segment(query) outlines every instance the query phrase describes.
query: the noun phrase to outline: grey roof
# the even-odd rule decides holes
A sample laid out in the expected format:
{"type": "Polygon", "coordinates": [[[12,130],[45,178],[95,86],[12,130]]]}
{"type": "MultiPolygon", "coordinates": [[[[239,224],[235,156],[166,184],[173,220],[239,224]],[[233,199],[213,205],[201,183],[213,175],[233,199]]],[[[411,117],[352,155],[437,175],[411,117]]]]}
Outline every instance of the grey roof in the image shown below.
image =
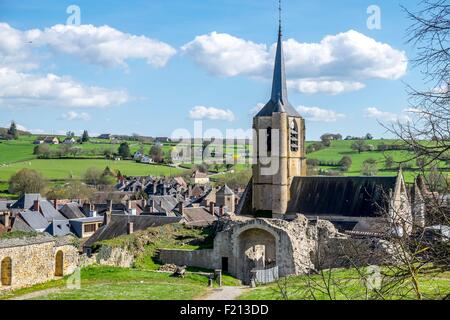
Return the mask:
{"type": "Polygon", "coordinates": [[[193,226],[207,226],[212,224],[217,220],[217,216],[214,216],[216,215],[210,213],[206,208],[184,208],[183,213],[183,219],[186,225],[193,226]]]}
{"type": "Polygon", "coordinates": [[[275,61],[273,79],[271,99],[269,101],[256,116],[257,117],[271,116],[274,113],[286,113],[290,116],[300,117],[300,115],[290,103],[289,104],[287,90],[285,68],[282,39],[281,26],[278,35],[278,40],[275,61]]]}
{"type": "Polygon", "coordinates": [[[13,209],[24,209],[28,210],[31,209],[34,204],[35,199],[40,201],[45,200],[40,194],[25,194],[14,203],[11,207],[13,209]]]}
{"type": "Polygon", "coordinates": [[[145,215],[137,216],[113,215],[112,214],[110,223],[105,226],[103,226],[96,231],[93,236],[86,241],[84,245],[86,247],[90,247],[95,243],[99,241],[107,240],[115,238],[127,234],[127,222],[133,222],[133,227],[134,231],[139,231],[148,229],[148,228],[161,226],[169,224],[178,223],[182,217],[149,216],[145,215]]]}
{"type": "Polygon", "coordinates": [[[87,217],[74,219],[70,219],[70,222],[90,223],[95,222],[100,222],[104,220],[104,217],[102,216],[98,216],[96,217],[87,217]]]}
{"type": "Polygon", "coordinates": [[[34,237],[26,237],[20,238],[4,239],[0,240],[0,248],[7,248],[37,244],[52,242],[56,242],[55,238],[54,238],[47,234],[41,234],[34,237]]]}
{"type": "Polygon", "coordinates": [[[222,194],[227,196],[228,195],[234,195],[234,192],[225,184],[224,186],[220,188],[220,190],[216,193],[218,194],[222,194]]]}
{"type": "Polygon", "coordinates": [[[69,220],[65,219],[66,220],[53,220],[53,222],[49,224],[46,230],[44,230],[53,236],[63,236],[71,234],[71,226],[69,220]]]}
{"type": "Polygon", "coordinates": [[[40,209],[42,213],[43,216],[50,222],[53,220],[67,220],[59,211],[54,208],[54,207],[49,201],[45,200],[40,202],[40,209]]]}
{"type": "Polygon", "coordinates": [[[397,177],[294,177],[291,187],[291,199],[288,205],[288,212],[301,214],[318,216],[325,215],[331,215],[351,217],[374,217],[379,216],[380,210],[388,208],[388,197],[390,190],[394,190],[397,181],[397,177]]]}
{"type": "Polygon", "coordinates": [[[6,200],[0,200],[0,211],[8,211],[9,209],[9,205],[10,205],[15,202],[14,201],[6,200]]]}
{"type": "Polygon", "coordinates": [[[21,212],[20,215],[25,222],[32,228],[37,231],[38,230],[44,230],[48,227],[49,223],[46,218],[42,216],[39,212],[26,210],[28,211],[21,212]]]}
{"type": "Polygon", "coordinates": [[[16,216],[14,219],[14,220],[11,231],[15,231],[30,232],[35,232],[35,230],[24,221],[20,216],[16,216]]]}
{"type": "Polygon", "coordinates": [[[85,218],[85,216],[77,203],[68,203],[61,208],[60,211],[67,219],[72,219],[85,218]]]}
{"type": "Polygon", "coordinates": [[[153,205],[154,209],[158,212],[165,213],[172,213],[179,203],[178,199],[171,195],[167,195],[169,196],[150,196],[149,199],[153,201],[153,205]]]}

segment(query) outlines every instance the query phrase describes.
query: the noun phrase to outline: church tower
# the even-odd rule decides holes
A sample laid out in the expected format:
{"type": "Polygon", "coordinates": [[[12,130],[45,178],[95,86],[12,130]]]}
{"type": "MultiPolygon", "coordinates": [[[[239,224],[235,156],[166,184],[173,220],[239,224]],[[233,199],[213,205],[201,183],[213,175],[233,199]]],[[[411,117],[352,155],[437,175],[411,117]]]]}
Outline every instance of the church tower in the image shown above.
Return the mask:
{"type": "Polygon", "coordinates": [[[253,185],[252,204],[254,212],[257,216],[271,216],[275,218],[283,218],[287,211],[290,194],[290,187],[294,176],[306,176],[305,137],[305,121],[288,101],[282,39],[281,18],[281,6],[277,48],[276,52],[271,99],[253,119],[253,129],[256,134],[254,138],[255,154],[256,160],[253,166],[253,185]]]}

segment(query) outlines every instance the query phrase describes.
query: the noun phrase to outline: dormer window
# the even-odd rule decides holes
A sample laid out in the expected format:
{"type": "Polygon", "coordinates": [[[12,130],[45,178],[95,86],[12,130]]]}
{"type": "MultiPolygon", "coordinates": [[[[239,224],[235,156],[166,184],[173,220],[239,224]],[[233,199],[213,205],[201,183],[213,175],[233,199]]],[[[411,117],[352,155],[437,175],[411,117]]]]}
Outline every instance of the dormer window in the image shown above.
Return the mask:
{"type": "Polygon", "coordinates": [[[298,127],[296,122],[293,118],[290,122],[290,148],[291,152],[297,152],[299,149],[299,136],[298,127]]]}

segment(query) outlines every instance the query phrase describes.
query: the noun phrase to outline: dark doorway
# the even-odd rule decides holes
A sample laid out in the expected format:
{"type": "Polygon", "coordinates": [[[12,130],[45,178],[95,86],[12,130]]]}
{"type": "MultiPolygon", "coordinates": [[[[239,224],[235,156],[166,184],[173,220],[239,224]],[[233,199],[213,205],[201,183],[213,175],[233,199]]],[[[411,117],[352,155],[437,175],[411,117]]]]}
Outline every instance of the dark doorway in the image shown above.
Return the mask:
{"type": "Polygon", "coordinates": [[[222,272],[227,273],[229,271],[228,264],[228,257],[222,257],[222,272]]]}

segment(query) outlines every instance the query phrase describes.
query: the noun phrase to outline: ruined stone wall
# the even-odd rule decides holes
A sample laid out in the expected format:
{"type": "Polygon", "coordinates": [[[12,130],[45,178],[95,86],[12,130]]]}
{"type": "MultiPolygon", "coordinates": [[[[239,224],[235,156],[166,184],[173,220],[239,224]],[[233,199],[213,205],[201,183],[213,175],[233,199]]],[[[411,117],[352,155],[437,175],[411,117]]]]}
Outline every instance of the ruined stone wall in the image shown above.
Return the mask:
{"type": "Polygon", "coordinates": [[[159,258],[163,263],[168,264],[174,264],[180,266],[189,266],[203,268],[208,269],[212,269],[221,268],[216,257],[214,250],[210,249],[200,250],[181,250],[162,249],[160,252],[159,258]]]}

